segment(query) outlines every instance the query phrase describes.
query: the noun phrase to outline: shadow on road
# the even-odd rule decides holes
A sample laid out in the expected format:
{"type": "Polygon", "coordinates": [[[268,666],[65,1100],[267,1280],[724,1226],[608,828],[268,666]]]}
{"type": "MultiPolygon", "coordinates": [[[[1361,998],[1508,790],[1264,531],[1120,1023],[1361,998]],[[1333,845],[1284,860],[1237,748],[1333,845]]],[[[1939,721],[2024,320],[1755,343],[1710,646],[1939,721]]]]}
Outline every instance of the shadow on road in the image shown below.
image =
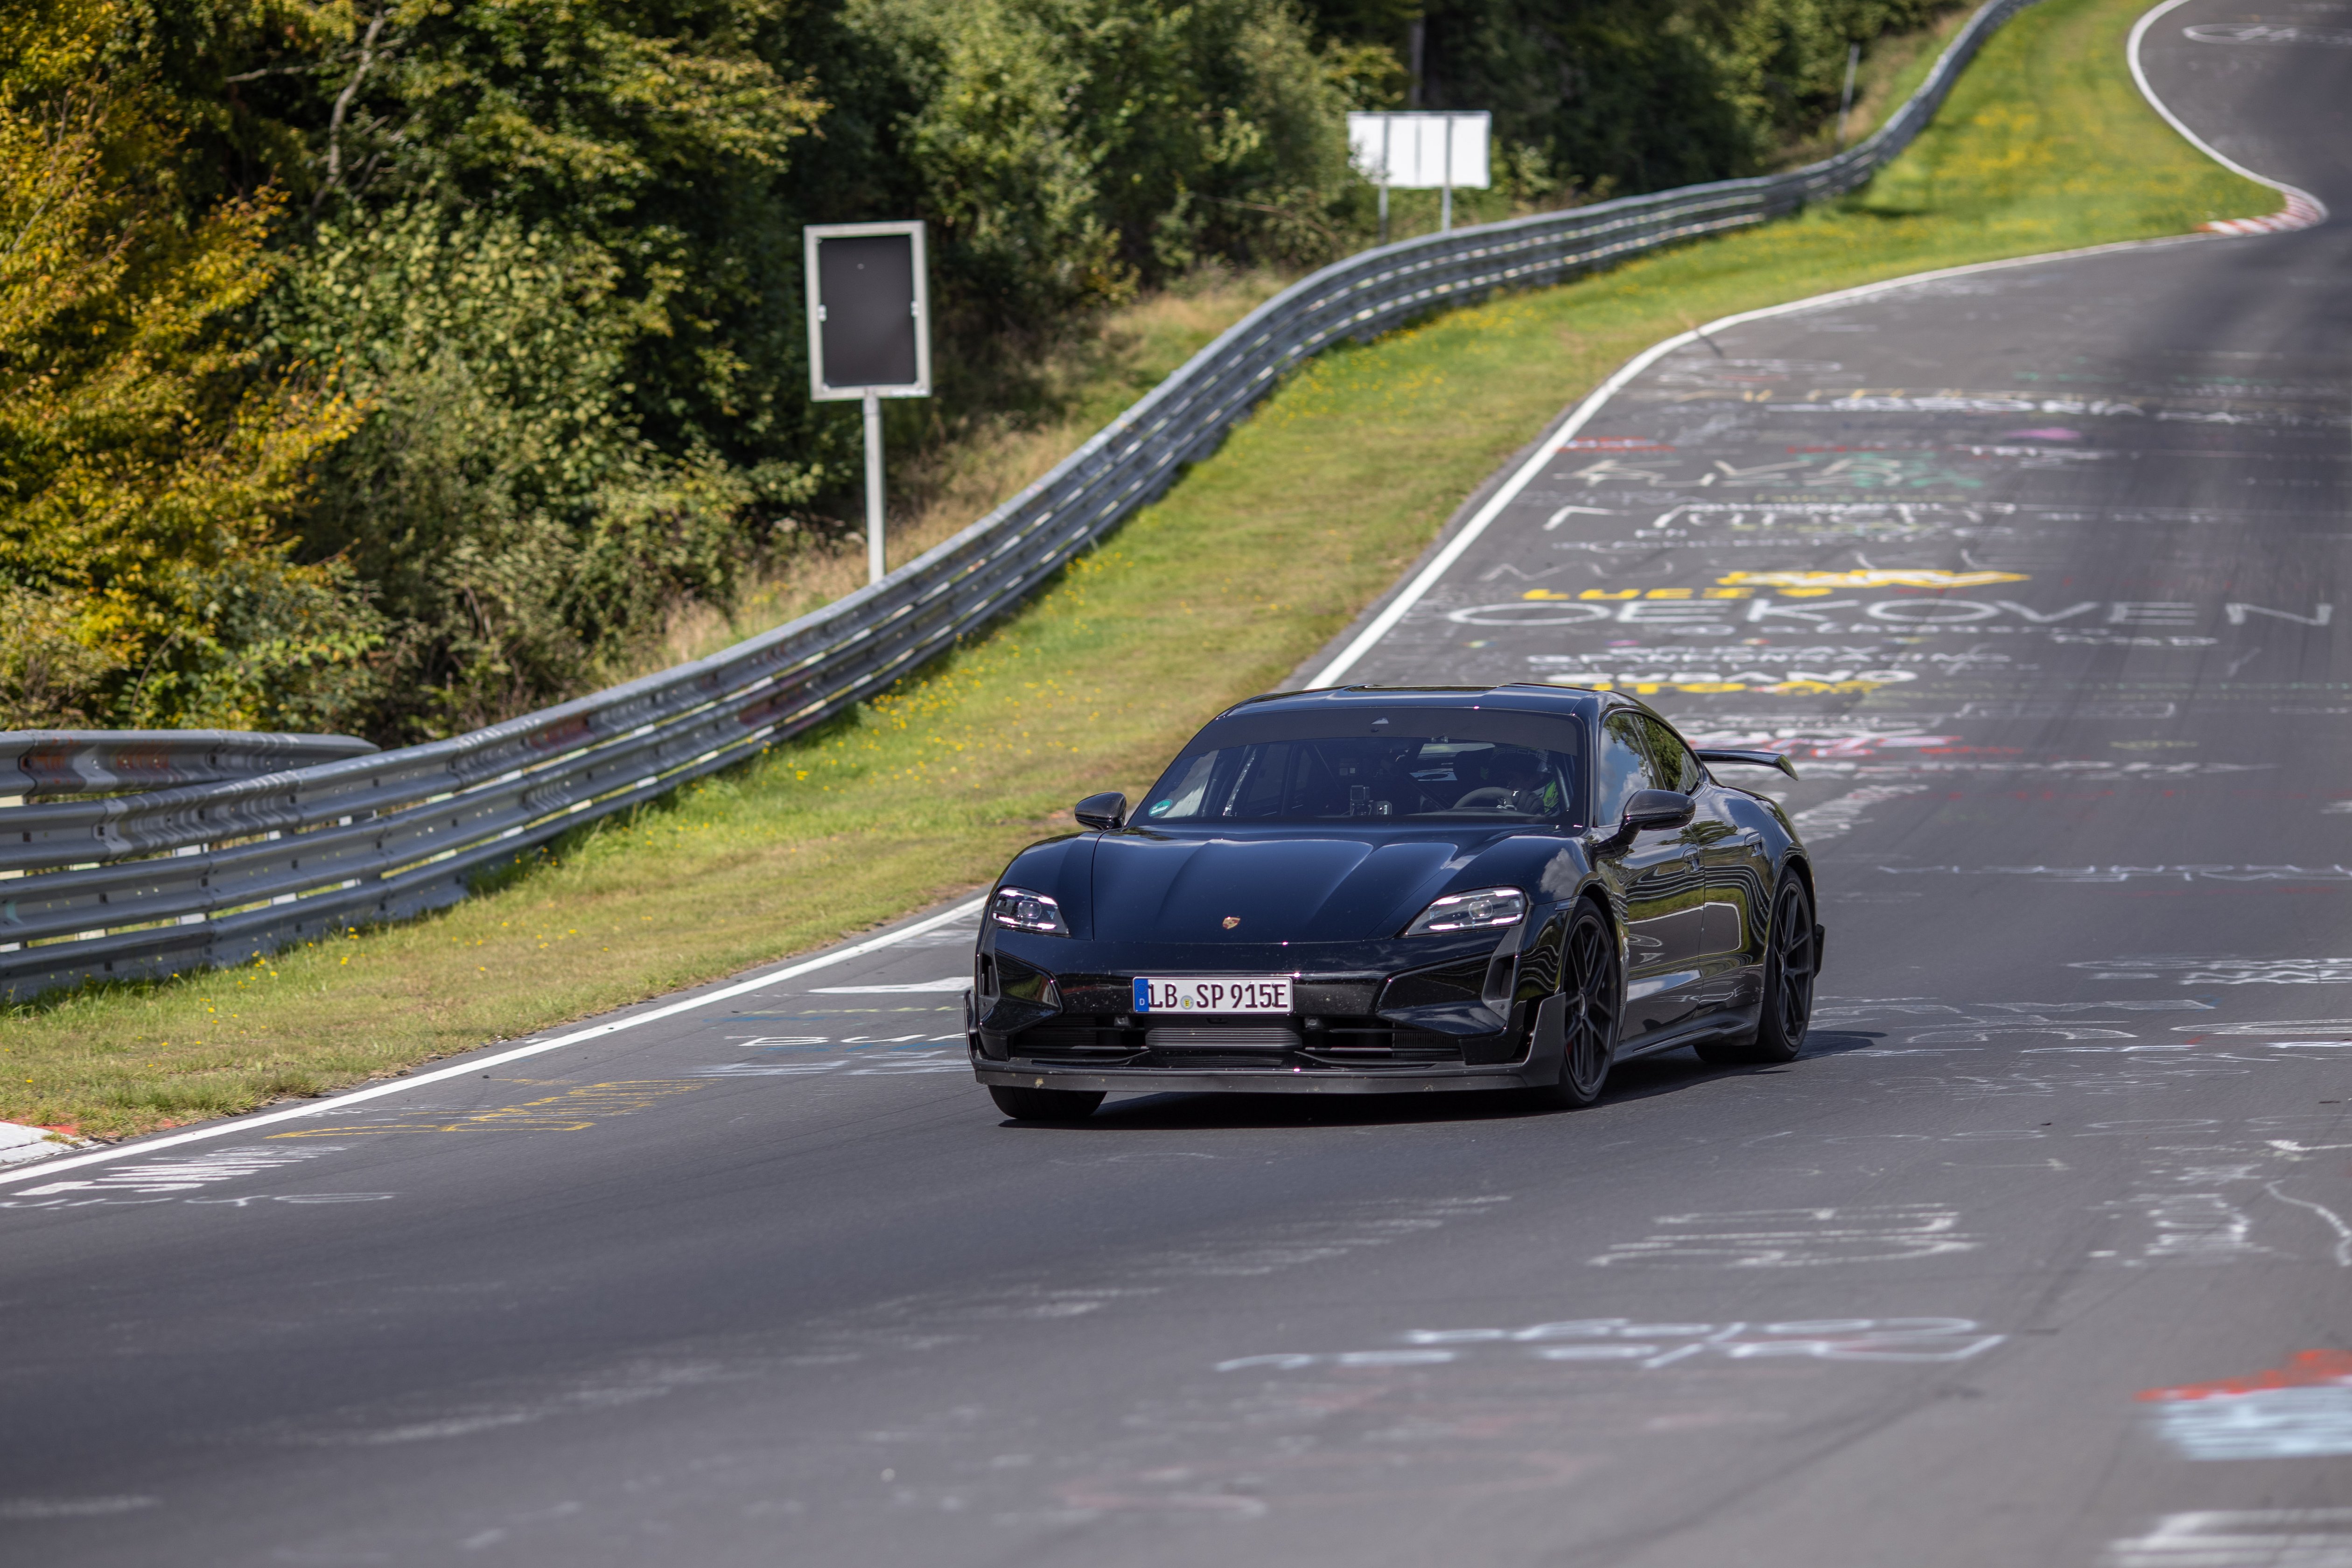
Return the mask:
{"type": "MultiPolygon", "coordinates": [[[[1007,1129],[1067,1132],[1263,1128],[1405,1125],[1576,1115],[1515,1091],[1375,1094],[1152,1094],[1107,1102],[1091,1119],[1071,1123],[1003,1122],[1007,1129]]],[[[1652,1098],[1721,1079],[1802,1073],[1806,1061],[1869,1047],[1882,1037],[1873,1032],[1821,1032],[1809,1038],[1804,1057],[1792,1064],[1765,1066],[1716,1066],[1703,1062],[1688,1050],[1675,1050],[1622,1064],[1614,1069],[1598,1110],[1621,1101],[1652,1098]]]]}

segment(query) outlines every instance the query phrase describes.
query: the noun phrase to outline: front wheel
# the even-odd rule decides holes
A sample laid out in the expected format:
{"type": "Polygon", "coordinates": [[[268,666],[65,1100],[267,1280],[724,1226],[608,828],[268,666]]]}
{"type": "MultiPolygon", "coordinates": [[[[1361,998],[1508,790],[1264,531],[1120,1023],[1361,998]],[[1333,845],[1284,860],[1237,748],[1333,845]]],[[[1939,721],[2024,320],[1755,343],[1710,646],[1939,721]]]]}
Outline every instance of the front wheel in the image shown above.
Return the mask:
{"type": "Polygon", "coordinates": [[[1600,1098],[1612,1064],[1623,1011],[1617,942],[1606,921],[1589,904],[1583,906],[1571,922],[1563,945],[1563,996],[1566,1002],[1561,1069],[1557,1084],[1537,1092],[1549,1103],[1574,1110],[1589,1106],[1600,1098]]]}
{"type": "Polygon", "coordinates": [[[991,1085],[988,1090],[998,1110],[1009,1118],[1018,1121],[1075,1121],[1088,1119],[1105,1097],[1103,1092],[991,1085]]]}
{"type": "Polygon", "coordinates": [[[1819,956],[1811,900],[1801,879],[1792,873],[1784,873],[1777,889],[1766,938],[1763,987],[1759,1028],[1748,1041],[1704,1045],[1696,1048],[1703,1059],[1717,1064],[1771,1064],[1791,1062],[1801,1054],[1809,1028],[1819,956]]]}

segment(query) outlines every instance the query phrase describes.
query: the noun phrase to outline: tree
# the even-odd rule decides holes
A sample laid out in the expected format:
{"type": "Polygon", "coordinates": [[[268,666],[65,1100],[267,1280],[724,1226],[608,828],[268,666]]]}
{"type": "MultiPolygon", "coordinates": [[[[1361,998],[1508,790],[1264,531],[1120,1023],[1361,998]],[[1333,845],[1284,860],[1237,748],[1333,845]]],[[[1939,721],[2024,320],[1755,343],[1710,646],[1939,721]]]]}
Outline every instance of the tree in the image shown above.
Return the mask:
{"type": "Polygon", "coordinates": [[[283,200],[273,187],[194,201],[176,175],[180,130],[166,100],[114,48],[128,23],[114,0],[46,0],[0,16],[0,614],[10,628],[0,660],[0,722],[13,727],[174,725],[316,729],[348,722],[371,695],[366,655],[383,630],[346,563],[331,558],[297,563],[287,525],[322,453],[356,428],[362,412],[310,365],[264,373],[244,318],[279,270],[266,243],[283,200]]]}

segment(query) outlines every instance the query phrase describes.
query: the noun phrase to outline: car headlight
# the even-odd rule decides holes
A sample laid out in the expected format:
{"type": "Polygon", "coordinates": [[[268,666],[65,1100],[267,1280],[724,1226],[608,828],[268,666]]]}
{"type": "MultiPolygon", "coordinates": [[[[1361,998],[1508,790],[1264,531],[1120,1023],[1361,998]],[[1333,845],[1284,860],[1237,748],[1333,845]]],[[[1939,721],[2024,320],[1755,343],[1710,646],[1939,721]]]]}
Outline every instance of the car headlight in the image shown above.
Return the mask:
{"type": "Polygon", "coordinates": [[[991,917],[1003,928],[1049,934],[1068,934],[1068,930],[1055,900],[1048,896],[1016,888],[1003,888],[996,892],[991,905],[991,917]]]}
{"type": "Polygon", "coordinates": [[[1512,888],[1493,888],[1449,895],[1437,899],[1411,923],[1404,935],[1438,934],[1481,929],[1509,927],[1524,918],[1527,909],[1527,896],[1519,889],[1512,888]]]}

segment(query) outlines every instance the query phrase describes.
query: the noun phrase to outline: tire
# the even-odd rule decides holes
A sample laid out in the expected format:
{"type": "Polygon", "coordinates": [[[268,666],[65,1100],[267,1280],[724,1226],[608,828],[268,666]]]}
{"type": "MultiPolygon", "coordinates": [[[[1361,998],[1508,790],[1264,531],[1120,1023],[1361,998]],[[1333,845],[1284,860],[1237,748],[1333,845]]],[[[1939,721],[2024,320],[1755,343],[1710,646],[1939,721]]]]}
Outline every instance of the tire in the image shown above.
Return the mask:
{"type": "Polygon", "coordinates": [[[1776,889],[1765,940],[1764,983],[1758,1030],[1748,1039],[1734,1042],[1711,1042],[1696,1047],[1702,1059],[1720,1065],[1780,1064],[1795,1060],[1801,1052],[1808,1032],[1820,958],[1811,900],[1801,879],[1792,873],[1784,873],[1776,889]]]}
{"type": "Polygon", "coordinates": [[[1622,969],[1615,935],[1601,913],[1588,902],[1570,922],[1562,948],[1562,993],[1570,1001],[1563,1029],[1563,1051],[1559,1079],[1553,1086],[1534,1091],[1544,1103],[1571,1110],[1590,1106],[1601,1098],[1613,1061],[1623,1014],[1622,969]]]}
{"type": "Polygon", "coordinates": [[[988,1091],[999,1110],[1012,1120],[1036,1121],[1078,1121],[1089,1118],[1104,1098],[1104,1092],[1001,1086],[991,1085],[988,1091]]]}

